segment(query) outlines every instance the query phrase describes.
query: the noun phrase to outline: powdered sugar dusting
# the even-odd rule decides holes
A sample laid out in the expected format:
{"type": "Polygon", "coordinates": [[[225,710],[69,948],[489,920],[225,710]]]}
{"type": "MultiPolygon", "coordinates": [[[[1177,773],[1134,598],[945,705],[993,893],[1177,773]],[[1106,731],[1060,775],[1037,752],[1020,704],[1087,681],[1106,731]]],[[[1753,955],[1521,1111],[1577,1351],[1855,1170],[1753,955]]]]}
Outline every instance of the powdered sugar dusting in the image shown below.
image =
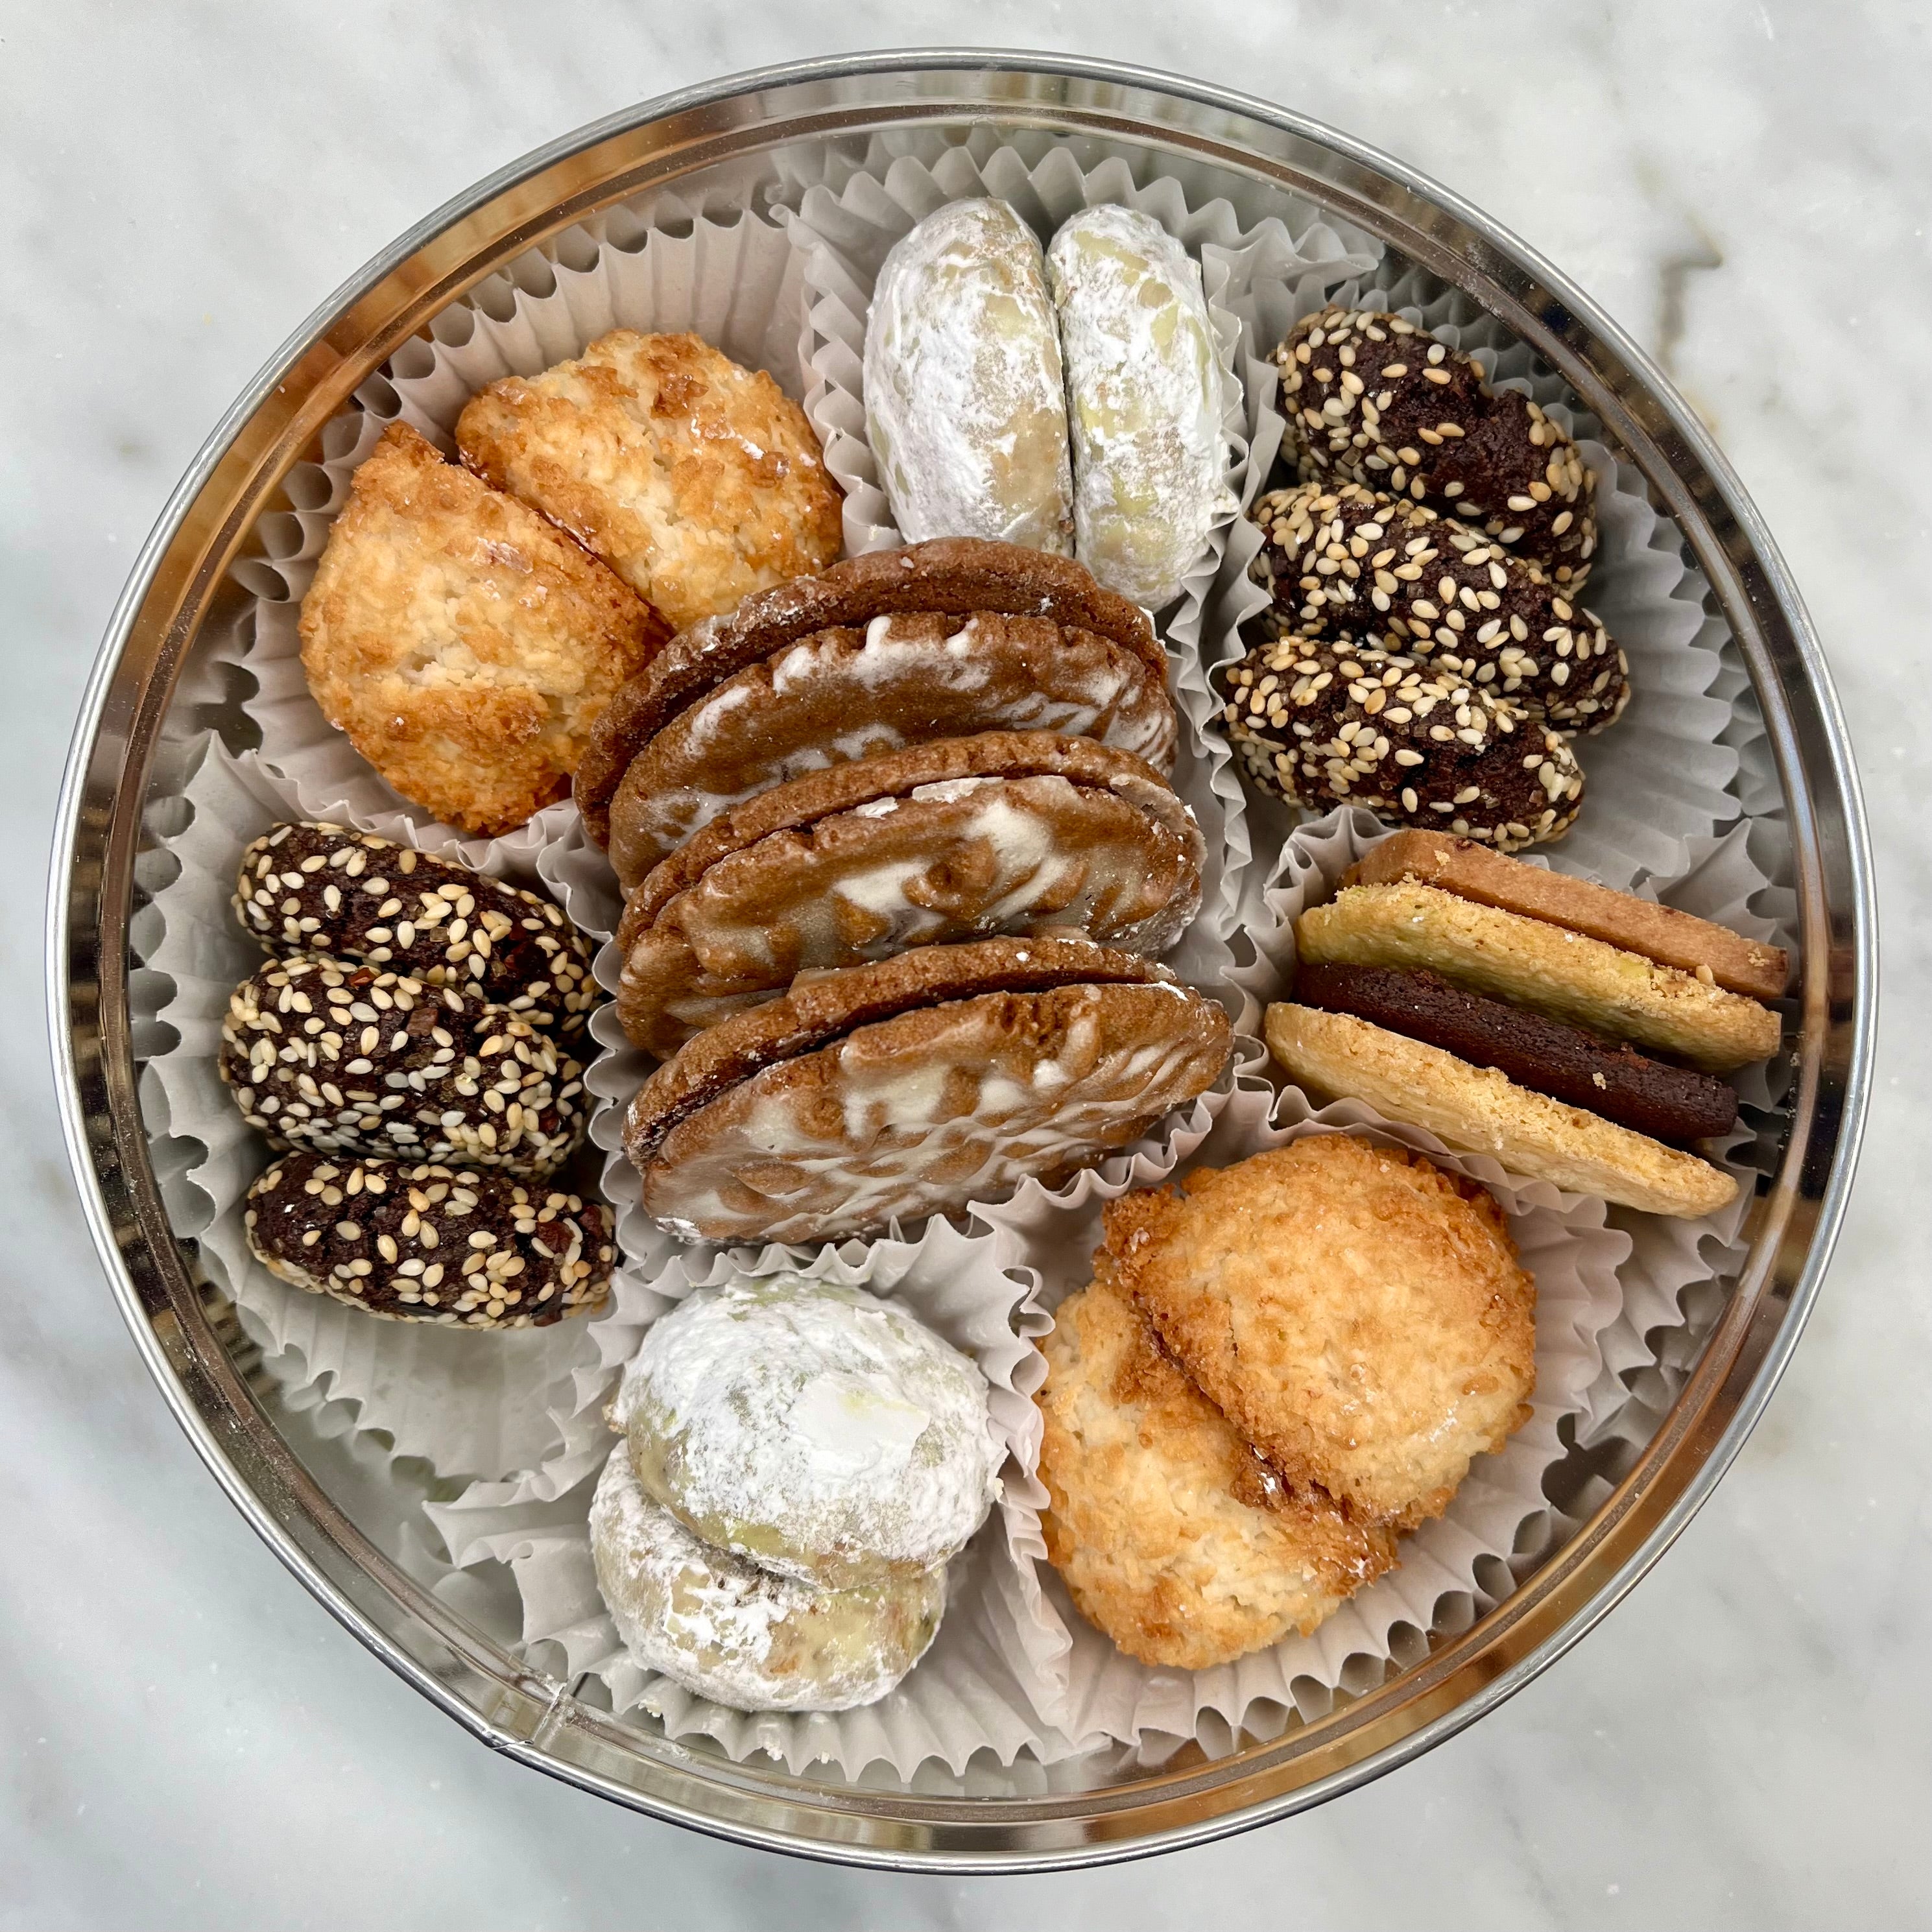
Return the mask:
{"type": "Polygon", "coordinates": [[[1085,208],[1060,229],[1048,252],[1048,268],[1064,350],[1075,480],[1076,554],[1102,583],[1153,610],[1179,596],[1184,575],[1204,549],[1212,525],[1235,508],[1222,475],[1226,458],[1219,364],[1200,271],[1178,242],[1151,216],[1110,203],[1085,208]]]}
{"type": "Polygon", "coordinates": [[[896,1305],[855,1290],[784,1275],[734,1278],[722,1288],[699,1291],[652,1327],[623,1379],[612,1415],[628,1434],[640,1480],[705,1539],[802,1581],[842,1588],[941,1564],[968,1541],[997,1495],[1000,1450],[988,1420],[985,1381],[974,1365],[896,1305]]]}

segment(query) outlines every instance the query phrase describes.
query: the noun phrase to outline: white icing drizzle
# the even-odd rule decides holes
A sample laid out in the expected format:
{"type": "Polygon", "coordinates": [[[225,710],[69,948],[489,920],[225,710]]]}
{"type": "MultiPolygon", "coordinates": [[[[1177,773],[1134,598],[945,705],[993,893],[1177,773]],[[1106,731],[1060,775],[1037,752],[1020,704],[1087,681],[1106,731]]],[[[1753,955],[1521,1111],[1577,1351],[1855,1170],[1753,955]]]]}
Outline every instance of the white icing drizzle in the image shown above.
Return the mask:
{"type": "Polygon", "coordinates": [[[947,203],[917,224],[888,254],[878,275],[868,321],[862,370],[868,435],[901,534],[910,542],[948,535],[981,536],[1064,554],[1071,551],[1071,482],[1060,348],[1037,239],[1009,206],[993,200],[947,203]]]}
{"type": "Polygon", "coordinates": [[[1184,574],[1201,554],[1214,521],[1235,506],[1222,479],[1226,454],[1215,344],[1198,268],[1173,236],[1149,216],[1125,207],[1104,204],[1076,214],[1056,234],[1047,258],[1065,357],[1074,472],[1076,554],[1102,584],[1154,610],[1179,596],[1184,574]]]}
{"type": "Polygon", "coordinates": [[[782,1275],[734,1278],[721,1288],[699,1290],[652,1326],[621,1383],[612,1418],[629,1434],[643,1478],[688,1526],[772,1570],[806,1581],[842,1586],[944,1564],[976,1530],[998,1492],[1000,1450],[988,1420],[985,1381],[974,1364],[896,1305],[854,1289],[782,1275]]]}
{"type": "Polygon", "coordinates": [[[608,1460],[594,1495],[589,1524],[598,1584],[621,1638],[638,1664],[718,1702],[744,1710],[840,1711],[872,1702],[894,1688],[930,1643],[944,1612],[945,1573],[939,1570],[892,1580],[879,1589],[830,1592],[818,1590],[705,1545],[644,1492],[621,1441],[608,1460]]]}

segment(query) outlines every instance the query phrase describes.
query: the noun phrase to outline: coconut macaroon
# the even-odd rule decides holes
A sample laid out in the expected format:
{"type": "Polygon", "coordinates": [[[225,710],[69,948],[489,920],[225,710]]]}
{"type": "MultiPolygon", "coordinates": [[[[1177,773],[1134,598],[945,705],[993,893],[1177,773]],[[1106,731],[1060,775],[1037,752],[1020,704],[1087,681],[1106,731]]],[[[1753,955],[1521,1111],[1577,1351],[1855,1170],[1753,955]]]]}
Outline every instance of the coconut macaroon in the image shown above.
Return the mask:
{"type": "Polygon", "coordinates": [[[735,605],[745,596],[830,563],[841,548],[841,499],[803,412],[766,372],[746,370],[696,335],[614,330],[536,377],[503,377],[472,398],[457,423],[457,442],[466,465],[568,532],[607,563],[676,631],[735,605]]]}
{"type": "Polygon", "coordinates": [[[1219,1170],[1196,1170],[1178,1188],[1128,1193],[1107,1206],[1094,1278],[1137,1304],[1174,1360],[1294,1490],[1315,1484],[1358,1520],[1412,1526],[1445,1510],[1476,1454],[1497,1450],[1528,1418],[1534,1381],[1535,1283],[1520,1265],[1502,1210],[1486,1191],[1402,1148],[1382,1148],[1351,1133],[1314,1135],[1219,1170]]]}
{"type": "Polygon", "coordinates": [[[597,715],[670,631],[616,576],[535,512],[448,462],[412,428],[395,424],[358,470],[302,606],[300,632],[304,671],[322,713],[400,794],[466,832],[495,836],[566,794],[597,715]]]}
{"type": "Polygon", "coordinates": [[[1156,1344],[1140,1312],[1114,1288],[1099,1281],[1059,1305],[1052,1333],[1042,1342],[1049,1376],[1036,1400],[1044,1422],[1038,1473],[1050,1498],[1040,1522],[1048,1556],[1082,1612],[1129,1654],[1152,1666],[1195,1670],[1226,1663],[1296,1631],[1309,1635],[1350,1595],[1395,1565],[1396,1538],[1385,1526],[1354,1523],[1328,1496],[1310,1487],[1292,1492],[1156,1344]]]}
{"type": "Polygon", "coordinates": [[[714,820],[649,875],[628,901],[616,942],[625,958],[618,1010],[629,1037],[663,1058],[706,1025],[783,991],[797,974],[884,958],[916,945],[1049,928],[1082,931],[1104,944],[1157,956],[1174,943],[1198,909],[1203,839],[1186,805],[1141,760],[1091,740],[1045,734],[992,733],[914,746],[830,768],[770,790],[714,820]]]}

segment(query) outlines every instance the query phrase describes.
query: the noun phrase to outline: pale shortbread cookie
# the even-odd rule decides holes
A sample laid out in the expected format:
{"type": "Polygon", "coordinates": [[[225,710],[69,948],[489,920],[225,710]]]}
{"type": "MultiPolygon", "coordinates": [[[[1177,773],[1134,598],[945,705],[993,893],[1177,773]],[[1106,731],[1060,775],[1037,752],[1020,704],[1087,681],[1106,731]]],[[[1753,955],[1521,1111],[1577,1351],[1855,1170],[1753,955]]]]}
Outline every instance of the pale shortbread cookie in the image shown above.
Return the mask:
{"type": "Polygon", "coordinates": [[[1354,886],[1300,916],[1295,926],[1298,956],[1316,962],[1433,970],[1471,989],[1519,1003],[1602,1034],[1682,1059],[1706,1072],[1723,1073],[1764,1059],[1777,1050],[1782,1033],[1778,1016],[1756,1002],[1678,970],[1563,927],[1407,880],[1397,884],[1354,886]]]}
{"type": "Polygon", "coordinates": [[[1486,1191],[1403,1149],[1384,1149],[1351,1133],[1312,1136],[1220,1170],[1197,1170],[1178,1189],[1130,1193],[1106,1207],[1094,1278],[1134,1300],[1180,1366],[1293,1486],[1317,1484],[1359,1520],[1410,1526],[1445,1510],[1476,1454],[1496,1450],[1527,1418],[1535,1378],[1535,1283],[1520,1265],[1502,1211],[1486,1191]]]}
{"type": "Polygon", "coordinates": [[[784,997],[732,1016],[693,1039],[639,1090],[626,1120],[625,1148],[642,1174],[644,1208],[663,1227],[686,1240],[807,1241],[840,1237],[1004,1196],[1028,1175],[1050,1182],[1104,1149],[1126,1144],[1212,1084],[1227,1065],[1232,1036],[1226,1013],[1154,962],[1075,937],[1048,936],[922,947],[886,961],[800,978],[784,997]]]}
{"type": "Polygon", "coordinates": [[[991,1426],[986,1381],[974,1364],[898,1306],[856,1288],[781,1274],[734,1276],[718,1288],[700,1288],[652,1324],[624,1376],[609,1417],[628,1440],[632,1466],[644,1490],[706,1543],[819,1588],[849,1590],[934,1570],[964,1547],[996,1498],[1004,1450],[991,1426]]]}
{"type": "Polygon", "coordinates": [[[1238,507],[1222,478],[1226,460],[1218,361],[1199,268],[1157,220],[1126,207],[1108,204],[1085,208],[1060,227],[1048,251],[1048,268],[1064,351],[1073,467],[1076,554],[1102,584],[1150,610],[1160,610],[1180,595],[1184,574],[1202,554],[1211,528],[1238,507]]]}
{"type": "Polygon", "coordinates": [[[1344,874],[1343,885],[1395,884],[1406,880],[1437,886],[1463,898],[1545,920],[1696,976],[1702,967],[1720,987],[1761,1000],[1775,1000],[1784,993],[1790,963],[1784,949],[1743,938],[1720,925],[1580,878],[1515,861],[1468,839],[1430,830],[1401,831],[1372,848],[1344,874]]]}
{"type": "Polygon", "coordinates": [[[899,532],[910,542],[952,536],[994,538],[1062,554],[1072,550],[1072,483],[1061,350],[1038,239],[1008,205],[994,200],[950,202],[926,218],[894,246],[879,271],[868,319],[862,368],[868,434],[899,532]]]}
{"type": "Polygon", "coordinates": [[[676,630],[734,607],[746,596],[824,567],[839,554],[842,502],[803,412],[766,372],[744,369],[696,335],[614,331],[592,341],[580,356],[532,377],[508,376],[490,384],[465,406],[455,432],[465,464],[533,507],[603,559],[676,630]]]}
{"type": "Polygon", "coordinates": [[[1278,1641],[1293,1630],[1309,1635],[1351,1594],[1396,1565],[1396,1538],[1385,1526],[1355,1524],[1319,1490],[1289,1491],[1212,1403],[1159,1351],[1138,1310],[1112,1288],[1098,1282],[1063,1301],[1042,1346],[1049,1378],[1036,1398],[1044,1424],[1038,1473],[1050,1496],[1040,1522],[1048,1553],[1081,1612],[1129,1654],[1150,1666],[1184,1670],[1212,1668],[1278,1641]]]}
{"type": "Polygon", "coordinates": [[[609,851],[613,866],[626,891],[712,818],[761,792],[816,770],[910,744],[994,730],[1042,730],[1093,737],[1136,755],[1162,772],[1171,767],[1178,727],[1164,680],[1138,650],[1042,619],[980,614],[965,619],[922,613],[877,618],[863,630],[824,631],[738,673],[676,715],[632,760],[612,803],[609,851]]]}
{"type": "Polygon", "coordinates": [[[1044,734],[992,733],[938,741],[828,769],[764,794],[710,824],[650,875],[628,902],[616,942],[625,958],[617,1003],[626,1031],[634,1042],[664,1058],[704,1027],[783,991],[800,971],[828,970],[941,941],[1054,929],[1082,930],[1103,944],[1158,956],[1174,942],[1198,909],[1202,840],[1191,812],[1141,760],[1090,740],[1044,734]]]}
{"type": "Polygon", "coordinates": [[[839,1712],[872,1703],[890,1691],[930,1646],[945,1610],[944,1570],[916,1573],[870,1588],[831,1591],[814,1588],[704,1544],[643,1491],[622,1442],[613,1451],[593,1496],[588,1525],[597,1584],[620,1638],[637,1663],[724,1706],[746,1711],[839,1712]]]}
{"type": "Polygon", "coordinates": [[[1360,1099],[1387,1117],[1424,1127],[1454,1148],[1492,1154],[1509,1171],[1641,1210],[1683,1218],[1700,1218],[1728,1204],[1737,1192],[1733,1178],[1704,1160],[1592,1113],[1516,1084],[1496,1068],[1474,1066],[1454,1054],[1346,1014],[1281,1003],[1267,1008],[1265,1036],[1276,1060],[1294,1082],[1323,1096],[1360,1099]]]}
{"type": "Polygon", "coordinates": [[[466,832],[495,836],[566,793],[597,716],[667,634],[666,628],[611,572],[531,510],[449,463],[411,428],[395,424],[358,468],[302,604],[300,624],[303,669],[322,713],[400,794],[466,832]]]}

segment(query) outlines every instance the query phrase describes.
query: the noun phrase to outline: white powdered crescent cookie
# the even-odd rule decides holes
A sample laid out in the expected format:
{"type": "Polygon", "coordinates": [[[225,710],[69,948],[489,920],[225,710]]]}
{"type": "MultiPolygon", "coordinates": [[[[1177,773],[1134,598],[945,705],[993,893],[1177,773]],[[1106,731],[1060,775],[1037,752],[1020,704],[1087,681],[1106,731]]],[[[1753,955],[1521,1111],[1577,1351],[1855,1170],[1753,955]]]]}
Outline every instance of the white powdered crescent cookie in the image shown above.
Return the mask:
{"type": "Polygon", "coordinates": [[[637,1662],[720,1704],[743,1710],[838,1712],[874,1702],[892,1689],[929,1646],[944,1612],[944,1571],[922,1572],[868,1589],[819,1591],[705,1545],[642,1490],[622,1442],[614,1450],[594,1494],[590,1517],[592,1552],[599,1589],[622,1640],[637,1662]]]}
{"type": "Polygon", "coordinates": [[[1216,348],[1198,266],[1154,218],[1120,206],[1104,205],[1084,209],[1060,229],[1047,255],[1065,362],[1074,476],[1076,554],[1102,584],[1154,610],[1180,595],[1184,574],[1200,555],[1214,523],[1237,508],[1222,475],[1226,458],[1216,348]]]}
{"type": "Polygon", "coordinates": [[[610,1418],[626,1434],[632,1466],[643,1488],[706,1543],[820,1588],[851,1590],[934,1570],[956,1555],[979,1528],[998,1492],[998,1471],[1005,1454],[989,1424],[986,1382],[974,1364],[896,1305],[854,1288],[783,1274],[730,1278],[721,1288],[698,1290],[652,1326],[622,1380],[610,1418]]]}
{"type": "Polygon", "coordinates": [[[868,433],[899,530],[909,542],[956,536],[999,539],[1064,555],[1072,553],[1071,478],[1060,343],[1036,236],[1009,206],[994,200],[967,200],[945,205],[920,223],[890,250],[879,273],[868,319],[863,370],[868,433]]]}

